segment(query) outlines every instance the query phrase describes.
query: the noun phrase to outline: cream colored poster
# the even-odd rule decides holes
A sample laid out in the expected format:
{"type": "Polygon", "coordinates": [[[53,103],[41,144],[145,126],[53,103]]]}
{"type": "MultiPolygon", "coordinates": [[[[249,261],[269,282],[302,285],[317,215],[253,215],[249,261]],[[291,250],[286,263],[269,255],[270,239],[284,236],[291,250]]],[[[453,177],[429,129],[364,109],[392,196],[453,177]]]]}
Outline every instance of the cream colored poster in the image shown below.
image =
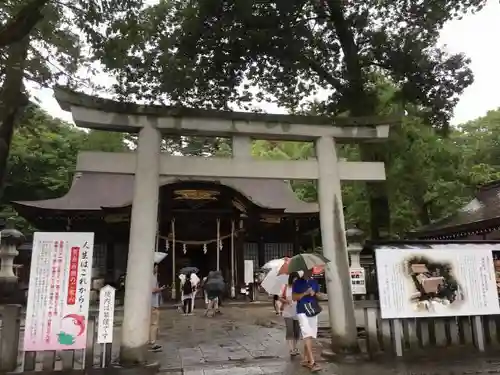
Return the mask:
{"type": "Polygon", "coordinates": [[[500,314],[500,309],[496,284],[492,253],[495,248],[491,245],[478,245],[472,244],[456,245],[434,245],[430,248],[406,248],[384,247],[376,249],[376,266],[382,319],[445,316],[485,315],[500,314]]]}

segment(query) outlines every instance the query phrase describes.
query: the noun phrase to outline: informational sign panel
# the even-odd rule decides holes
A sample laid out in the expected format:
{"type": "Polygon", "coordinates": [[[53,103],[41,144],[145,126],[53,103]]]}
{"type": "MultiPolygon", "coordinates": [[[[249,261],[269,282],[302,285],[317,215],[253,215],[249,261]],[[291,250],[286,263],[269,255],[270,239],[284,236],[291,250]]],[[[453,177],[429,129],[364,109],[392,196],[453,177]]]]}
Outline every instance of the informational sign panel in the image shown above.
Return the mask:
{"type": "Polygon", "coordinates": [[[351,267],[350,270],[351,286],[352,294],[357,295],[362,294],[366,294],[365,271],[366,270],[362,267],[358,267],[360,268],[351,267]]]}
{"type": "Polygon", "coordinates": [[[33,241],[31,265],[26,316],[24,339],[24,351],[45,351],[85,349],[89,303],[94,237],[94,233],[63,233],[35,232],[33,241]]]}
{"type": "Polygon", "coordinates": [[[381,312],[382,319],[423,317],[481,315],[500,314],[500,309],[493,262],[493,245],[455,244],[447,245],[434,245],[430,248],[404,248],[384,247],[376,249],[376,264],[381,312]]]}
{"type": "Polygon", "coordinates": [[[101,344],[113,343],[113,327],[114,321],[115,299],[115,288],[109,285],[105,285],[107,286],[102,287],[99,294],[99,311],[97,333],[97,343],[101,344]]]}
{"type": "Polygon", "coordinates": [[[254,282],[254,265],[253,260],[245,260],[244,263],[244,280],[245,284],[249,284],[254,282]]]}

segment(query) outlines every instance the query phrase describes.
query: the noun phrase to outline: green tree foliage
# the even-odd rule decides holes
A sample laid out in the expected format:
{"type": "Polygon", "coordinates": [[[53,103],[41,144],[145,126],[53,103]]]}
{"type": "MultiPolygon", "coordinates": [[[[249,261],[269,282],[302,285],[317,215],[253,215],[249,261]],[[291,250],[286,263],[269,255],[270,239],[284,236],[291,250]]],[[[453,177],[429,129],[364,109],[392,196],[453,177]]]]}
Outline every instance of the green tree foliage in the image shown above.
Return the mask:
{"type": "Polygon", "coordinates": [[[24,107],[30,103],[25,86],[27,82],[38,87],[50,87],[56,84],[85,87],[89,89],[102,89],[91,78],[95,68],[95,51],[102,43],[105,37],[117,32],[117,23],[121,23],[122,19],[130,19],[142,5],[142,0],[5,0],[0,3],[0,169],[0,195],[3,191],[3,183],[7,168],[7,160],[16,122],[24,107]]]}
{"type": "MultiPolygon", "coordinates": [[[[16,24],[16,20],[21,19],[20,26],[14,27],[16,32],[10,32],[16,37],[12,38],[16,44],[28,38],[26,62],[24,76],[27,80],[37,83],[43,87],[49,87],[54,84],[83,85],[88,88],[97,85],[90,78],[95,66],[91,65],[96,58],[91,47],[96,47],[102,43],[106,35],[112,35],[121,19],[131,17],[142,5],[142,0],[22,0],[5,0],[0,3],[0,35],[16,24]],[[29,16],[33,13],[31,7],[37,10],[33,20],[29,16]]],[[[4,48],[0,54],[0,80],[4,81],[6,60],[10,53],[8,48],[4,48]]],[[[6,40],[5,45],[13,45],[6,40]]]]}
{"type": "MultiPolygon", "coordinates": [[[[234,103],[250,109],[252,101],[273,101],[293,112],[313,109],[317,114],[332,115],[370,116],[379,114],[378,76],[390,80],[397,89],[398,101],[404,109],[409,104],[418,108],[418,114],[425,122],[446,133],[451,115],[458,96],[473,80],[465,56],[448,54],[436,45],[443,24],[468,12],[477,11],[485,5],[486,0],[425,0],[417,2],[400,0],[386,1],[291,0],[261,1],[195,0],[191,1],[169,0],[144,8],[128,27],[134,31],[110,38],[103,48],[102,61],[118,78],[117,91],[122,97],[208,108],[230,108],[234,103]],[[311,98],[322,90],[329,92],[328,98],[322,102],[311,102],[311,98]]],[[[380,237],[387,215],[387,189],[380,184],[372,184],[369,188],[372,236],[380,237]]],[[[362,160],[385,161],[387,147],[366,144],[360,147],[362,160]]]]}
{"type": "MultiPolygon", "coordinates": [[[[60,197],[67,193],[73,178],[78,152],[83,150],[108,151],[115,152],[128,150],[122,134],[99,131],[86,132],[60,120],[50,116],[32,103],[27,108],[19,122],[14,134],[8,165],[4,195],[1,201],[0,217],[11,218],[16,216],[9,205],[9,201],[24,200],[38,200],[56,198],[60,197]]],[[[17,224],[22,229],[27,230],[28,226],[21,218],[17,218],[17,224]]]]}
{"type": "MultiPolygon", "coordinates": [[[[415,229],[447,216],[453,213],[472,199],[477,186],[489,182],[500,179],[500,166],[498,160],[500,117],[500,109],[490,112],[485,116],[459,126],[452,130],[449,137],[443,138],[433,129],[422,124],[421,118],[408,116],[400,127],[395,127],[392,131],[387,145],[388,153],[386,168],[388,192],[391,209],[391,226],[393,230],[393,236],[403,238],[408,231],[415,229]]],[[[343,201],[347,226],[359,225],[363,230],[369,230],[370,218],[366,211],[368,196],[360,183],[342,183],[343,201]]],[[[290,142],[285,147],[282,143],[259,141],[254,144],[254,156],[270,159],[301,159],[311,156],[312,144],[290,142]]],[[[292,186],[300,197],[315,201],[317,196],[315,183],[292,182],[292,186]]],[[[350,160],[359,159],[359,152],[355,147],[339,147],[339,155],[350,160]]]]}

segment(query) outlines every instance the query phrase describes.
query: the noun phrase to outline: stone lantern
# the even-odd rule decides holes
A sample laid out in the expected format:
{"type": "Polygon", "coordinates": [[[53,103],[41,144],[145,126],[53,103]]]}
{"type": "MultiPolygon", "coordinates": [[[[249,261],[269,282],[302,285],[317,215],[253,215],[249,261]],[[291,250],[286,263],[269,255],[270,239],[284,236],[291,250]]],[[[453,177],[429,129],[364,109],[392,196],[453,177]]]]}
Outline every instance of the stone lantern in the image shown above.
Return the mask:
{"type": "Polygon", "coordinates": [[[351,282],[351,291],[355,298],[362,296],[361,297],[367,293],[366,286],[365,270],[361,265],[360,258],[360,254],[363,248],[364,234],[358,227],[346,230],[346,236],[348,244],[347,249],[351,260],[349,269],[351,282]]]}
{"type": "Polygon", "coordinates": [[[360,254],[363,248],[364,236],[364,232],[358,228],[354,227],[345,231],[348,246],[347,248],[350,258],[351,262],[350,267],[353,268],[361,268],[360,258],[360,254]]]}
{"type": "Polygon", "coordinates": [[[23,294],[18,287],[18,280],[13,268],[14,264],[14,259],[18,254],[17,248],[24,242],[25,238],[21,232],[15,229],[5,229],[0,232],[0,303],[19,303],[23,301],[23,294]]]}

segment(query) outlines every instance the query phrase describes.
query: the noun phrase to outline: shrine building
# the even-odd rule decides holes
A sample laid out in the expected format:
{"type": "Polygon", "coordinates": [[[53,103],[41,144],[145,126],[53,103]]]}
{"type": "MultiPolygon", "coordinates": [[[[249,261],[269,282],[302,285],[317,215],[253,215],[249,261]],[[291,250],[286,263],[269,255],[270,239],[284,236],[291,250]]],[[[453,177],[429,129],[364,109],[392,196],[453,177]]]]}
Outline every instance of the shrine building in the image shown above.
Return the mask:
{"type": "MultiPolygon", "coordinates": [[[[200,269],[199,276],[204,276],[211,270],[220,269],[228,281],[234,265],[236,286],[243,285],[244,260],[253,260],[255,270],[271,259],[295,255],[302,249],[311,249],[313,242],[310,232],[319,227],[318,204],[300,201],[285,180],[278,180],[222,178],[218,179],[165,177],[160,180],[156,250],[168,254],[160,264],[159,281],[171,290],[164,295],[173,297],[181,295],[171,291],[172,279],[183,266],[194,266],[200,269]],[[230,256],[234,250],[234,259],[230,256]]],[[[56,231],[95,232],[95,241],[93,268],[93,277],[116,281],[126,271],[127,263],[134,176],[106,173],[76,172],[69,192],[61,198],[38,201],[20,201],[12,203],[17,212],[40,231],[56,231]]]]}

